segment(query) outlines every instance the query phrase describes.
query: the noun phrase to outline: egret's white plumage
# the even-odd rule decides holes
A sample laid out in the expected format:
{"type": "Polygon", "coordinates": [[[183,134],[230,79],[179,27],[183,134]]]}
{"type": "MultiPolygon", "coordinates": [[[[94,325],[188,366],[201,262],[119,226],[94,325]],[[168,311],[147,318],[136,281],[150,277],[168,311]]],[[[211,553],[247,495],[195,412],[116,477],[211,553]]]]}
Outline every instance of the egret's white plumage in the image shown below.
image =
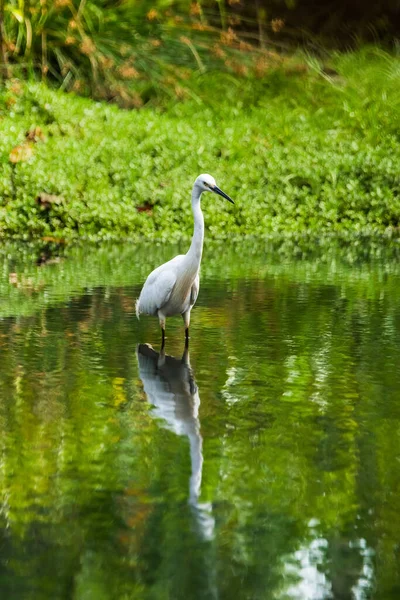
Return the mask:
{"type": "Polygon", "coordinates": [[[140,295],[136,303],[136,313],[138,318],[141,313],[158,316],[164,337],[165,321],[166,317],[177,315],[183,316],[187,336],[190,322],[190,312],[197,299],[199,288],[199,271],[201,262],[204,236],[204,220],[200,204],[201,194],[205,191],[213,192],[220,195],[233,203],[229,197],[218,188],[214,179],[211,175],[203,174],[196,179],[192,192],[192,206],[194,222],[194,231],[190,248],[186,254],[177,256],[154,270],[148,277],[143,287],[140,295]]]}

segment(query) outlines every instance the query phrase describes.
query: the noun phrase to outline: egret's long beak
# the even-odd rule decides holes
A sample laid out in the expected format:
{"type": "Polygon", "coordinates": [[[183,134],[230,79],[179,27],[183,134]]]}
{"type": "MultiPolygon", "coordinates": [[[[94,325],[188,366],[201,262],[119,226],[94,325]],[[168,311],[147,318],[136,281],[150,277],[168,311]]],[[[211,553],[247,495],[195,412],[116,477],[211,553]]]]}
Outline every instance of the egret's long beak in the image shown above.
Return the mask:
{"type": "Polygon", "coordinates": [[[234,201],[217,186],[211,187],[212,191],[226,199],[233,204],[234,204],[234,201]]]}

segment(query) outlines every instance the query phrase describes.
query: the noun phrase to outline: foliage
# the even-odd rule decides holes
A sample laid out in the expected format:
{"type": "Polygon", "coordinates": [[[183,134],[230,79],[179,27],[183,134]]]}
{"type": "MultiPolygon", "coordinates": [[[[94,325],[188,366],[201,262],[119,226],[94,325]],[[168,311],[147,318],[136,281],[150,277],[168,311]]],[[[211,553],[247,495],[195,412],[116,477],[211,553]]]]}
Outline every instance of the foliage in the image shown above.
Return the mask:
{"type": "Polygon", "coordinates": [[[0,0],[0,75],[8,76],[19,71],[51,80],[65,89],[100,98],[114,99],[125,105],[137,105],[160,93],[183,92],[182,82],[191,70],[204,72],[205,68],[222,67],[245,74],[249,66],[248,53],[253,54],[258,50],[264,59],[269,55],[265,49],[308,42],[321,51],[318,42],[336,42],[367,38],[390,40],[394,38],[398,24],[395,17],[398,8],[396,0],[386,0],[367,9],[355,1],[326,2],[322,4],[316,0],[260,0],[255,3],[242,3],[238,0],[126,0],[112,3],[107,0],[0,0]]]}
{"type": "Polygon", "coordinates": [[[327,75],[321,65],[311,57],[293,57],[290,63],[273,67],[263,78],[243,80],[211,73],[192,83],[193,100],[166,106],[167,110],[144,109],[130,112],[49,90],[43,85],[23,85],[15,80],[3,91],[0,102],[0,161],[2,165],[0,176],[0,230],[3,236],[103,239],[138,238],[176,239],[192,234],[190,187],[198,173],[211,172],[220,184],[236,201],[235,208],[207,194],[203,202],[208,236],[218,238],[278,233],[323,232],[397,232],[400,217],[399,170],[399,60],[376,49],[367,49],[361,53],[333,56],[331,62],[339,76],[327,75]]]}
{"type": "Polygon", "coordinates": [[[3,74],[7,76],[18,74],[40,77],[66,90],[100,99],[113,100],[126,107],[136,107],[158,96],[184,95],[187,91],[185,81],[193,71],[204,72],[206,67],[245,72],[248,61],[243,53],[256,50],[240,40],[231,28],[225,32],[209,23],[200,4],[183,1],[179,3],[159,0],[154,2],[129,0],[111,3],[107,0],[8,0],[2,1],[3,26],[0,30],[0,45],[3,49],[3,74]]]}

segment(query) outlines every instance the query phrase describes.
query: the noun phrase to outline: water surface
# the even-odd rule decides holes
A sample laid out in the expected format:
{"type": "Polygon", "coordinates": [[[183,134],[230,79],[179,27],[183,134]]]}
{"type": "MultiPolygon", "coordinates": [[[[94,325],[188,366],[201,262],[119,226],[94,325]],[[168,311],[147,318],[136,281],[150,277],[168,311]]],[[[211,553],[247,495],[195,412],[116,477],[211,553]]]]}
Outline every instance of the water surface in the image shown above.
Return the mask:
{"type": "Polygon", "coordinates": [[[183,324],[180,319],[168,319],[166,353],[160,353],[158,323],[150,318],[135,319],[134,303],[147,272],[177,252],[171,247],[110,246],[67,249],[62,259],[28,247],[15,247],[2,251],[0,294],[0,505],[0,594],[6,599],[147,600],[243,599],[247,600],[392,599],[400,598],[400,272],[397,245],[350,244],[343,249],[305,249],[250,243],[229,247],[209,244],[205,252],[199,301],[192,314],[190,349],[185,353],[183,324]]]}

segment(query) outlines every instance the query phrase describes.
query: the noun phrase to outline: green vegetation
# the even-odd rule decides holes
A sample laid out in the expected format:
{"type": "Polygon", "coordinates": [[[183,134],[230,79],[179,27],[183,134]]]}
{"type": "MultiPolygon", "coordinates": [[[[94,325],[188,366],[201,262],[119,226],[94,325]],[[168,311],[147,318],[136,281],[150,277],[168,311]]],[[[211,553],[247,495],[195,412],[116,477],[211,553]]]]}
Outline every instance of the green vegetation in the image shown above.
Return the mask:
{"type": "Polygon", "coordinates": [[[261,78],[238,77],[211,71],[201,75],[193,74],[187,84],[191,97],[182,102],[164,100],[163,106],[130,111],[53,91],[42,84],[22,84],[12,79],[0,95],[0,229],[2,236],[103,239],[147,237],[168,240],[191,235],[190,188],[195,177],[202,172],[211,172],[220,184],[237,202],[234,208],[213,197],[205,196],[203,204],[209,238],[287,233],[358,232],[366,233],[397,232],[400,216],[398,164],[400,160],[399,127],[400,103],[399,88],[400,59],[373,48],[356,53],[334,56],[324,66],[313,58],[301,55],[271,63],[261,78]]]}
{"type": "Polygon", "coordinates": [[[321,53],[321,43],[332,45],[332,34],[336,39],[336,46],[351,41],[371,38],[387,42],[396,40],[396,0],[384,0],[367,7],[354,0],[326,0],[322,3],[317,0],[258,0],[255,4],[238,0],[125,0],[114,2],[100,0],[0,0],[0,76],[10,77],[20,73],[55,83],[63,89],[96,98],[116,101],[125,106],[137,106],[161,94],[184,93],[184,82],[192,70],[220,69],[239,73],[259,71],[261,62],[269,57],[271,48],[295,46],[298,39],[308,39],[321,53]]]}
{"type": "MultiPolygon", "coordinates": [[[[115,101],[126,107],[139,106],[150,98],[184,92],[182,84],[192,68],[223,68],[233,70],[236,63],[228,64],[225,60],[228,51],[231,59],[247,45],[241,44],[233,30],[225,34],[212,24],[220,25],[221,19],[214,19],[211,6],[210,24],[201,5],[184,0],[177,6],[168,1],[157,2],[126,0],[112,4],[106,0],[57,0],[50,2],[43,0],[11,0],[7,2],[0,0],[0,47],[2,51],[0,67],[7,78],[19,73],[57,84],[62,89],[99,99],[115,101]]],[[[211,2],[216,9],[219,3],[211,2]]]]}

